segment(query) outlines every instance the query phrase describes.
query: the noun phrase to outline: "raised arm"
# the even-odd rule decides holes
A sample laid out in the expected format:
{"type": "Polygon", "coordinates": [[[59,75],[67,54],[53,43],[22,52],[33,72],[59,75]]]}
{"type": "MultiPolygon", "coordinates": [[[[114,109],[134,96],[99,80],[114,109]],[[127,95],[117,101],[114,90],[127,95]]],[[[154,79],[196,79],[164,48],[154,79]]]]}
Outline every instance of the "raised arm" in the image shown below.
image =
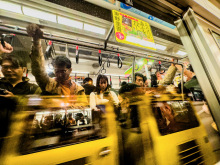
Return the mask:
{"type": "Polygon", "coordinates": [[[2,55],[4,53],[11,53],[13,51],[13,47],[11,45],[4,41],[4,45],[6,46],[3,46],[0,42],[0,55],[2,55]]]}
{"type": "Polygon", "coordinates": [[[160,85],[170,85],[172,82],[175,76],[177,69],[175,65],[173,64],[172,63],[167,72],[167,73],[164,78],[160,83],[160,85]]]}
{"type": "Polygon", "coordinates": [[[44,56],[42,50],[41,42],[40,38],[42,38],[43,34],[43,33],[39,27],[38,25],[34,24],[30,24],[27,28],[27,32],[29,36],[33,38],[33,43],[31,53],[30,55],[31,61],[32,74],[34,75],[36,80],[38,84],[42,90],[43,91],[45,90],[46,86],[49,82],[49,77],[46,72],[45,67],[45,63],[44,56]]]}

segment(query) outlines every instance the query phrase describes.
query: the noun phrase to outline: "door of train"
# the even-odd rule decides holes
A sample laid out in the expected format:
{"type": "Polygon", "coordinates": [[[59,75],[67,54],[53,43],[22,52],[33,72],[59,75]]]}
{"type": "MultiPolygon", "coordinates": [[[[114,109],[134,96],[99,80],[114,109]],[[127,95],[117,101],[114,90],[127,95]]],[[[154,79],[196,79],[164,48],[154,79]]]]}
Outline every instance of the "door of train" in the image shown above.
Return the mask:
{"type": "Polygon", "coordinates": [[[220,52],[219,45],[219,41],[220,31],[219,27],[212,23],[207,20],[203,19],[200,15],[196,14],[192,9],[188,9],[188,11],[184,14],[182,20],[180,17],[175,23],[177,28],[184,46],[188,54],[189,59],[194,69],[196,75],[203,91],[218,129],[220,128],[220,112],[219,114],[220,106],[220,90],[219,83],[220,79],[219,70],[219,56],[220,52]]]}
{"type": "Polygon", "coordinates": [[[4,145],[2,146],[2,150],[1,163],[6,164],[75,164],[79,165],[86,164],[118,164],[117,154],[118,156],[117,147],[116,124],[113,122],[115,117],[112,106],[108,105],[103,106],[102,112],[94,115],[92,111],[86,106],[83,108],[72,104],[69,98],[51,97],[30,97],[23,99],[22,97],[24,105],[19,104],[19,107],[11,117],[11,124],[8,135],[4,137],[4,145]]]}

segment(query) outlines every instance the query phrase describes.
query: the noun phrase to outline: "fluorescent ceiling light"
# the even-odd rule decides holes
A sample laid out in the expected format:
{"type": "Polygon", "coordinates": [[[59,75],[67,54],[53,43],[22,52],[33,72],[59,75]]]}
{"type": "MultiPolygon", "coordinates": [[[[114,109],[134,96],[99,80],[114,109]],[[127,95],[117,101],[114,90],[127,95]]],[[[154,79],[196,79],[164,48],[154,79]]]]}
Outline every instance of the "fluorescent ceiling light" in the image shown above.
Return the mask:
{"type": "Polygon", "coordinates": [[[179,51],[175,54],[182,55],[186,55],[188,53],[181,51],[179,51]]]}
{"type": "Polygon", "coordinates": [[[21,7],[20,5],[15,4],[3,1],[0,1],[0,9],[1,9],[13,12],[17,13],[22,14],[21,7]]]}
{"type": "Polygon", "coordinates": [[[95,26],[87,24],[84,24],[84,30],[90,31],[96,33],[104,35],[106,30],[107,29],[105,29],[95,26]]]}
{"type": "Polygon", "coordinates": [[[138,65],[142,65],[143,63],[143,61],[138,61],[137,63],[138,65]]]}
{"type": "Polygon", "coordinates": [[[57,22],[56,19],[56,15],[42,11],[35,9],[27,7],[24,6],[23,9],[24,14],[29,16],[45,20],[53,22],[57,23],[55,22],[57,22]]]}
{"type": "Polygon", "coordinates": [[[155,43],[143,40],[140,39],[132,36],[127,36],[126,39],[126,41],[134,43],[147,47],[155,48],[156,49],[155,43]]]}
{"type": "Polygon", "coordinates": [[[156,44],[156,48],[161,50],[165,50],[167,47],[162,45],[156,44]]]}
{"type": "Polygon", "coordinates": [[[70,19],[63,17],[58,16],[58,23],[61,24],[76,28],[83,29],[83,23],[81,22],[70,19]]]}

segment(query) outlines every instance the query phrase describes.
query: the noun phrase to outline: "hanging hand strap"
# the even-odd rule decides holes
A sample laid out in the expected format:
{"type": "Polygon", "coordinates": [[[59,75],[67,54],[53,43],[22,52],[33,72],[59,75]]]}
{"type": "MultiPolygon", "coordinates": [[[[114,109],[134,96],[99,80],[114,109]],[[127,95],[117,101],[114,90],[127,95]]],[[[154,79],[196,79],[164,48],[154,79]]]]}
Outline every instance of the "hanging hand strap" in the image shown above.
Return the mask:
{"type": "Polygon", "coordinates": [[[120,54],[118,52],[118,68],[122,68],[123,63],[122,62],[121,57],[120,59],[120,54]]]}
{"type": "Polygon", "coordinates": [[[79,61],[79,48],[80,47],[76,46],[76,62],[78,65],[79,61]]]}
{"type": "Polygon", "coordinates": [[[100,67],[102,64],[102,56],[101,51],[100,49],[98,54],[99,62],[100,67]]]}

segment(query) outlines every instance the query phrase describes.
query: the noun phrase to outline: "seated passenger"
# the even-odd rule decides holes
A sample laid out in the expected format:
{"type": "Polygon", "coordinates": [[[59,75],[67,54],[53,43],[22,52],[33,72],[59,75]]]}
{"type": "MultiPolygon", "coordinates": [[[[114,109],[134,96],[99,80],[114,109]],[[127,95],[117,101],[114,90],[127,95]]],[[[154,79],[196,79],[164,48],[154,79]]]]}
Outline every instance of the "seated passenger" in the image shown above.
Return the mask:
{"type": "Polygon", "coordinates": [[[6,54],[7,55],[3,55],[0,61],[1,68],[2,74],[3,72],[4,77],[0,79],[0,88],[3,89],[3,93],[1,93],[5,96],[22,95],[36,94],[40,94],[41,93],[41,89],[35,84],[29,83],[28,81],[30,80],[26,77],[23,77],[23,75],[26,71],[26,64],[23,60],[23,59],[18,56],[14,55],[6,54]]]}
{"type": "MultiPolygon", "coordinates": [[[[85,96],[84,88],[81,86],[72,81],[70,74],[72,70],[71,66],[71,62],[67,57],[63,56],[58,56],[53,59],[52,64],[54,68],[55,78],[50,78],[46,72],[45,68],[44,57],[43,53],[42,52],[41,41],[40,39],[43,35],[43,33],[37,24],[32,24],[27,27],[27,32],[29,36],[33,37],[33,42],[32,51],[30,56],[31,58],[31,62],[32,72],[35,77],[38,84],[42,90],[43,91],[47,91],[45,92],[50,94],[69,95],[83,95],[85,96]]],[[[87,101],[86,97],[82,99],[86,102],[88,102],[87,101]]]]}
{"type": "Polygon", "coordinates": [[[118,106],[119,102],[117,95],[112,91],[110,91],[110,85],[109,85],[107,76],[103,75],[99,75],[97,78],[96,85],[96,90],[90,94],[90,108],[93,110],[97,110],[103,107],[99,105],[102,105],[110,101],[115,105],[118,106]]]}

